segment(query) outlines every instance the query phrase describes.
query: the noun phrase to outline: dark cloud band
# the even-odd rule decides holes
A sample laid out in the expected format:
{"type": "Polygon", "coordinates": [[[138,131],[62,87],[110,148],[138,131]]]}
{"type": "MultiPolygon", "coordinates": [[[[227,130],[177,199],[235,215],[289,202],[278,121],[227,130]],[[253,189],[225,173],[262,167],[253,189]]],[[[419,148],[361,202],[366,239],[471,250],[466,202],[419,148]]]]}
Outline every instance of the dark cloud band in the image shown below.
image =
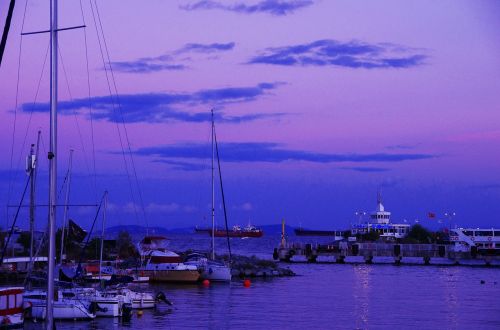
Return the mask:
{"type": "Polygon", "coordinates": [[[212,53],[214,52],[229,51],[235,48],[235,42],[230,42],[228,43],[214,43],[210,44],[190,43],[186,44],[185,46],[177,51],[177,53],[193,52],[206,53],[212,53]]]}
{"type": "Polygon", "coordinates": [[[275,48],[269,48],[260,54],[250,59],[247,64],[265,64],[287,66],[336,66],[352,68],[363,68],[367,69],[388,68],[408,68],[418,66],[423,64],[427,57],[425,54],[418,53],[416,49],[403,46],[386,43],[371,44],[364,42],[357,41],[343,42],[328,39],[324,40],[320,40],[309,43],[275,48]]]}
{"type": "Polygon", "coordinates": [[[226,52],[232,50],[235,46],[235,42],[231,42],[227,43],[213,43],[209,44],[193,43],[188,43],[178,50],[155,57],[145,57],[130,61],[121,61],[111,62],[110,64],[114,71],[126,73],[149,73],[163,71],[176,71],[189,69],[187,65],[176,63],[180,61],[179,55],[188,53],[207,54],[211,54],[219,52],[226,52]]]}
{"type": "MultiPolygon", "coordinates": [[[[396,154],[392,153],[356,154],[334,154],[320,153],[298,150],[291,150],[282,148],[281,145],[274,143],[220,143],[221,156],[225,162],[232,162],[236,163],[245,162],[260,162],[279,163],[289,161],[305,161],[319,163],[348,162],[360,163],[367,162],[385,162],[390,163],[434,158],[436,156],[428,154],[396,154]]],[[[192,160],[207,159],[211,157],[210,151],[205,144],[192,144],[185,144],[141,148],[135,151],[136,154],[144,156],[152,156],[157,157],[162,160],[179,159],[188,159],[192,160]]],[[[383,171],[386,169],[380,168],[368,167],[364,168],[358,167],[353,167],[348,169],[360,171],[383,171]]]]}
{"type": "Polygon", "coordinates": [[[357,172],[370,173],[385,172],[390,170],[389,168],[373,167],[343,167],[340,169],[355,171],[357,172]]]}
{"type": "MultiPolygon", "coordinates": [[[[61,114],[72,114],[80,111],[92,105],[94,119],[115,122],[122,122],[130,123],[145,122],[154,123],[170,121],[199,122],[207,122],[211,120],[211,116],[209,112],[196,113],[180,110],[183,107],[202,105],[209,107],[220,106],[231,103],[255,101],[277,87],[281,83],[263,83],[250,87],[233,87],[201,90],[193,93],[159,93],[137,94],[123,94],[115,96],[100,96],[89,99],[75,99],[71,101],[59,101],[58,108],[61,114]]],[[[237,123],[272,117],[278,117],[284,115],[283,113],[264,114],[260,113],[249,114],[238,116],[231,116],[217,110],[215,117],[217,122],[237,123]]],[[[39,103],[34,105],[30,103],[26,103],[22,105],[23,112],[49,112],[49,103],[39,103]]]]}
{"type": "Polygon", "coordinates": [[[305,8],[315,3],[311,0],[263,0],[254,4],[249,4],[241,2],[231,5],[227,5],[217,1],[207,0],[203,0],[190,5],[180,6],[180,8],[188,11],[201,10],[221,10],[245,14],[266,13],[277,16],[283,16],[294,13],[298,10],[305,8]]]}

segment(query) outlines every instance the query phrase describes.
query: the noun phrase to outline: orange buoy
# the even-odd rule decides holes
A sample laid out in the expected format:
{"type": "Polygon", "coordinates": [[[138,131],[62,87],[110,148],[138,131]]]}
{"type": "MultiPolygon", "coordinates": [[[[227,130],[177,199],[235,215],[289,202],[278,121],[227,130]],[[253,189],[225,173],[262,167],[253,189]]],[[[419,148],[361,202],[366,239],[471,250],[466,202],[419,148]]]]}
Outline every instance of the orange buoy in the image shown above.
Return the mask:
{"type": "Polygon", "coordinates": [[[243,282],[244,287],[248,288],[249,287],[251,286],[251,281],[249,279],[245,279],[243,282]]]}
{"type": "Polygon", "coordinates": [[[142,317],[143,313],[142,309],[141,311],[140,309],[137,313],[138,318],[139,317],[142,317]]]}
{"type": "Polygon", "coordinates": [[[210,285],[210,281],[208,279],[204,279],[206,280],[203,280],[202,284],[206,287],[208,287],[210,285]]]}

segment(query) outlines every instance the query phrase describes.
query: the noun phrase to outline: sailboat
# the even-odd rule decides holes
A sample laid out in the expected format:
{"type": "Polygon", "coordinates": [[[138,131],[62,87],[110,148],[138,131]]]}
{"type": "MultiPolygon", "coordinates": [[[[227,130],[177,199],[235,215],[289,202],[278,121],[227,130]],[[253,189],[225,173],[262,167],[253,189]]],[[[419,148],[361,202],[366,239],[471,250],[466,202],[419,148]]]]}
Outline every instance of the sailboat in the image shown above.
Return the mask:
{"type": "MultiPolygon", "coordinates": [[[[52,305],[53,308],[52,313],[52,319],[92,319],[96,317],[95,311],[99,309],[95,304],[93,306],[91,300],[84,297],[77,297],[73,289],[63,289],[59,288],[55,294],[55,300],[52,305]]],[[[52,292],[41,289],[26,290],[23,296],[25,303],[30,307],[27,314],[27,318],[40,319],[45,319],[48,317],[47,306],[47,292],[52,292]]],[[[36,160],[32,145],[32,150],[27,160],[29,173],[32,183],[31,187],[32,193],[30,207],[30,222],[31,232],[33,232],[34,212],[34,205],[33,201],[34,195],[34,171],[36,167],[36,160]]],[[[30,251],[30,271],[32,268],[32,264],[34,259],[33,250],[33,238],[31,238],[30,251]]],[[[61,263],[63,258],[63,250],[61,247],[61,263]]],[[[38,141],[40,141],[40,132],[38,136],[38,141]]],[[[71,155],[70,157],[70,169],[71,167],[71,155]]],[[[66,206],[67,204],[67,196],[66,198],[66,206]]],[[[60,246],[63,246],[62,241],[60,246]]]]}
{"type": "MultiPolygon", "coordinates": [[[[96,314],[100,316],[114,316],[124,314],[125,308],[132,307],[132,298],[150,301],[151,295],[146,295],[130,291],[124,294],[114,292],[110,295],[94,289],[76,288],[64,289],[60,287],[56,289],[55,270],[55,237],[57,196],[57,160],[60,156],[57,151],[57,121],[58,99],[58,32],[64,30],[71,30],[85,27],[85,25],[70,27],[59,29],[58,24],[58,0],[50,0],[50,30],[44,31],[21,33],[25,35],[49,32],[50,38],[50,144],[48,153],[49,167],[48,236],[49,247],[48,258],[47,289],[26,291],[23,297],[30,307],[30,313],[32,317],[46,320],[46,329],[54,329],[54,319],[90,319],[95,318],[96,314]],[[113,306],[109,308],[102,308],[103,305],[118,305],[118,310],[113,306]]],[[[30,170],[29,174],[33,177],[36,158],[32,151],[29,158],[30,170]]],[[[68,204],[69,180],[66,198],[66,205],[68,204]]],[[[33,247],[30,250],[31,260],[33,260],[33,247]]],[[[12,8],[9,8],[9,17],[12,17],[12,8]]],[[[61,251],[61,263],[63,259],[63,245],[61,251]]],[[[5,41],[2,37],[2,54],[5,41]]],[[[66,222],[67,206],[64,217],[66,222]]],[[[33,215],[29,218],[32,222],[33,215]]],[[[101,248],[101,260],[102,258],[102,246],[101,248]]],[[[61,244],[65,241],[63,237],[61,244]]]]}
{"type": "MultiPolygon", "coordinates": [[[[187,257],[186,262],[188,264],[196,265],[201,271],[201,279],[206,279],[212,281],[222,281],[227,282],[231,281],[232,276],[230,267],[224,263],[216,260],[215,257],[215,192],[214,160],[216,155],[217,145],[215,131],[214,112],[212,108],[211,115],[211,130],[212,152],[211,171],[212,195],[211,216],[212,220],[211,237],[211,258],[208,258],[200,254],[192,254],[187,257]]],[[[220,175],[220,164],[218,161],[219,173],[220,175]]],[[[218,152],[217,154],[217,160],[218,158],[218,152]]]]}
{"type": "Polygon", "coordinates": [[[132,308],[132,302],[129,296],[122,294],[117,294],[113,291],[109,292],[105,290],[101,291],[95,288],[72,288],[62,292],[68,297],[69,297],[88,302],[89,310],[94,313],[96,317],[130,317],[132,308]]]}
{"type": "MultiPolygon", "coordinates": [[[[24,300],[31,305],[31,315],[35,318],[46,319],[45,329],[54,329],[54,319],[90,319],[95,318],[95,313],[93,310],[91,300],[81,299],[75,296],[73,292],[66,292],[60,288],[56,290],[55,270],[56,250],[55,243],[56,239],[56,235],[57,181],[57,160],[60,156],[57,151],[57,125],[58,95],[58,33],[60,30],[58,26],[58,0],[50,0],[50,29],[47,31],[42,31],[23,33],[21,35],[26,35],[44,33],[48,32],[50,36],[50,138],[48,155],[49,165],[48,235],[48,255],[47,290],[34,290],[25,292],[24,296],[24,300]]],[[[62,29],[63,30],[70,30],[85,27],[83,26],[76,26],[62,29]]]]}
{"type": "Polygon", "coordinates": [[[97,304],[98,308],[95,309],[96,316],[111,317],[123,317],[130,318],[132,307],[132,300],[128,295],[118,294],[115,292],[108,292],[106,287],[103,286],[103,278],[102,273],[103,267],[104,235],[105,222],[106,218],[107,200],[108,192],[106,191],[104,195],[104,207],[101,228],[101,242],[100,247],[99,270],[99,281],[101,285],[101,290],[90,288],[92,289],[82,289],[90,294],[86,295],[80,295],[97,304]]]}
{"type": "Polygon", "coordinates": [[[56,249],[55,245],[56,237],[56,229],[57,181],[57,120],[58,96],[58,0],[51,0],[50,9],[50,104],[50,140],[48,156],[49,163],[49,241],[47,283],[46,306],[46,328],[50,329],[54,328],[54,303],[55,281],[55,257],[56,249]]]}
{"type": "Polygon", "coordinates": [[[63,290],[59,290],[55,291],[54,297],[49,297],[46,290],[31,290],[24,293],[24,302],[30,307],[27,313],[27,318],[40,319],[49,321],[49,312],[52,320],[59,319],[75,320],[76,319],[92,319],[96,317],[95,313],[92,309],[90,300],[86,299],[78,299],[73,292],[67,292],[63,290]],[[47,299],[53,300],[50,309],[47,308],[47,299]]]}

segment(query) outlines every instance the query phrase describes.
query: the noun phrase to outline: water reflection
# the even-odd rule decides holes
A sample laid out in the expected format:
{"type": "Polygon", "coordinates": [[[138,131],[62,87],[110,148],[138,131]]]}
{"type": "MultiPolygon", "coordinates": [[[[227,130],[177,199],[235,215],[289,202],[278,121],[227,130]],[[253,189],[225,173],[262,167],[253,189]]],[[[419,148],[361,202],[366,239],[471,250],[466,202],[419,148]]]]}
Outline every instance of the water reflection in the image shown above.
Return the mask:
{"type": "MultiPolygon", "coordinates": [[[[164,304],[153,310],[145,310],[141,318],[135,311],[130,324],[123,324],[117,319],[97,319],[91,322],[57,322],[58,329],[121,329],[125,328],[146,330],[161,329],[197,328],[226,329],[230,328],[273,329],[399,329],[413,327],[417,329],[455,328],[472,329],[500,329],[500,269],[496,268],[373,265],[297,264],[289,266],[300,276],[295,277],[252,281],[251,288],[244,288],[239,280],[228,285],[213,283],[208,289],[200,285],[154,285],[144,289],[165,292],[167,298],[175,304],[171,307],[164,304]]],[[[264,237],[258,240],[234,240],[236,252],[248,255],[255,254],[271,258],[272,249],[280,238],[264,237]]],[[[201,240],[190,237],[171,241],[178,250],[208,246],[207,238],[203,235],[201,240]]],[[[26,324],[26,329],[40,329],[42,324],[26,324]]]]}
{"type": "Polygon", "coordinates": [[[363,329],[368,328],[369,322],[369,312],[370,302],[371,284],[370,279],[373,266],[367,265],[357,265],[353,267],[354,280],[353,293],[355,312],[355,325],[356,329],[363,329]]]}
{"type": "Polygon", "coordinates": [[[448,267],[439,268],[438,274],[443,285],[445,307],[446,309],[446,317],[447,321],[451,328],[455,328],[458,327],[458,317],[457,312],[458,306],[459,300],[458,302],[457,282],[456,280],[457,276],[460,276],[460,269],[457,267],[452,268],[448,267]]]}

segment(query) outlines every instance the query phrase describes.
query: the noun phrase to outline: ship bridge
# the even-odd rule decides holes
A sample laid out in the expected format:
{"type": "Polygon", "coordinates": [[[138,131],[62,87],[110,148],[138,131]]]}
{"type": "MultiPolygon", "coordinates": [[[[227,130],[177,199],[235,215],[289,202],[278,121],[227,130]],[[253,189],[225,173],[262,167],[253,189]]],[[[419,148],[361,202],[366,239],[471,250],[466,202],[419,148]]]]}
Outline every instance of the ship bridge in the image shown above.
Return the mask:
{"type": "Polygon", "coordinates": [[[382,203],[380,192],[377,197],[377,206],[375,211],[370,214],[370,220],[365,223],[357,224],[352,225],[351,231],[351,235],[355,235],[359,234],[363,235],[373,231],[377,232],[381,238],[388,239],[403,238],[409,233],[410,225],[405,223],[406,224],[401,224],[391,223],[390,219],[391,217],[391,212],[386,211],[382,203]]]}
{"type": "Polygon", "coordinates": [[[385,211],[380,194],[378,194],[377,203],[377,207],[375,211],[376,212],[371,213],[370,217],[372,223],[385,224],[389,224],[390,220],[391,212],[385,211]]]}

